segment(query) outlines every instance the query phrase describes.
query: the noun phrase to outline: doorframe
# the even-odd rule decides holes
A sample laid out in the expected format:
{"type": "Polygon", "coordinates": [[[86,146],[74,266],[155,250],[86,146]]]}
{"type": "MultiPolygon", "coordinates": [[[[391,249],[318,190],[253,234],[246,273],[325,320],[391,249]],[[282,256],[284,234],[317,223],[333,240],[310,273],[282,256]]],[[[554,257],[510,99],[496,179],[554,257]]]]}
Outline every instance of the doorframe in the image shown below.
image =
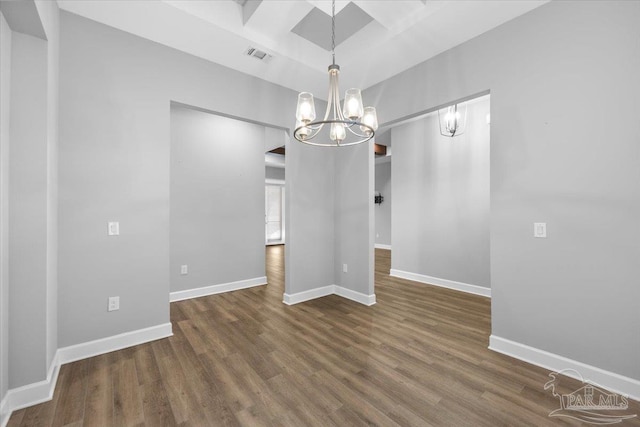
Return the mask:
{"type": "MultiPolygon", "coordinates": [[[[275,179],[265,179],[265,187],[269,185],[276,186],[280,186],[283,193],[281,193],[284,197],[281,198],[281,234],[283,238],[279,241],[274,242],[270,242],[266,241],[266,235],[265,238],[265,246],[281,245],[286,243],[286,230],[285,226],[286,222],[286,218],[285,207],[286,199],[285,180],[275,179]]],[[[265,226],[266,228],[266,221],[265,226]]]]}

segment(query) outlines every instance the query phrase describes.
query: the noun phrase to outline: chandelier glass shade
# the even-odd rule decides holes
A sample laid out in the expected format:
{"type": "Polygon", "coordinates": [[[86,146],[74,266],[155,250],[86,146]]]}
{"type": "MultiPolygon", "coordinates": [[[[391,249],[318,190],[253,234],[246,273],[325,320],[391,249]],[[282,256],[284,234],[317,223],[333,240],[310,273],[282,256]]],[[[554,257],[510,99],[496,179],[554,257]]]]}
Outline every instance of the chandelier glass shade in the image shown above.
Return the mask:
{"type": "Polygon", "coordinates": [[[466,124],[467,108],[466,104],[456,104],[438,111],[440,130],[441,135],[451,137],[462,135],[466,129],[466,124]]]}
{"type": "Polygon", "coordinates": [[[296,126],[294,132],[294,139],[307,144],[318,146],[345,146],[354,145],[366,142],[372,139],[378,127],[377,115],[374,107],[363,107],[360,89],[348,89],[345,94],[343,106],[340,105],[339,75],[340,68],[335,62],[335,0],[332,3],[332,51],[333,63],[328,67],[329,77],[329,91],[327,99],[327,107],[323,118],[317,121],[313,95],[308,92],[299,93],[296,114],[296,126]]]}

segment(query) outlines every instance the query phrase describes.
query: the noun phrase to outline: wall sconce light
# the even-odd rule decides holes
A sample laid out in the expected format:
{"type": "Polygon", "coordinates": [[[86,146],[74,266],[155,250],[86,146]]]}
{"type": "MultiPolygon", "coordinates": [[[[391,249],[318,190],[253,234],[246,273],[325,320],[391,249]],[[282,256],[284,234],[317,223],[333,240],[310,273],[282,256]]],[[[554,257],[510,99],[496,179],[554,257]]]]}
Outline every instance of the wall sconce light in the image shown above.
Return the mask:
{"type": "Polygon", "coordinates": [[[375,191],[374,198],[374,203],[377,204],[381,204],[383,201],[383,197],[379,191],[375,191]]]}
{"type": "Polygon", "coordinates": [[[442,136],[452,137],[460,135],[464,133],[466,126],[467,107],[466,104],[455,104],[439,111],[438,109],[438,113],[440,128],[440,132],[442,136]]]}

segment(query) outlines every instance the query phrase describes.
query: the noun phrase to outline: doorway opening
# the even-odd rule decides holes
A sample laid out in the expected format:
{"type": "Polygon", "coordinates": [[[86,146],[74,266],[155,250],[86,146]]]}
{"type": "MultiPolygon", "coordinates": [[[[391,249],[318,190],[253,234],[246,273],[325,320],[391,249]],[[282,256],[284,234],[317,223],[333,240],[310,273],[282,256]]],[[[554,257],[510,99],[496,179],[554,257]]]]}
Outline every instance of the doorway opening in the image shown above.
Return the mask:
{"type": "MultiPolygon", "coordinates": [[[[381,248],[390,249],[389,274],[393,276],[485,296],[490,294],[490,94],[484,93],[458,101],[451,105],[463,106],[466,112],[466,128],[464,132],[456,132],[455,136],[443,134],[441,119],[437,108],[394,123],[388,131],[394,155],[385,163],[376,159],[376,189],[384,198],[381,204],[376,206],[376,243],[377,253],[381,248]],[[390,210],[387,217],[383,208],[388,201],[390,210]],[[388,242],[382,240],[388,232],[391,238],[388,242]]],[[[445,113],[448,105],[443,105],[445,113]]]]}
{"type": "Polygon", "coordinates": [[[285,199],[285,188],[283,184],[265,184],[265,241],[266,245],[281,245],[285,243],[285,217],[284,213],[285,199]]]}
{"type": "Polygon", "coordinates": [[[285,158],[286,152],[285,147],[282,143],[287,137],[286,133],[276,132],[267,133],[265,157],[265,188],[264,211],[265,269],[270,291],[281,297],[285,288],[285,263],[286,221],[285,206],[286,202],[285,181],[285,158]]]}

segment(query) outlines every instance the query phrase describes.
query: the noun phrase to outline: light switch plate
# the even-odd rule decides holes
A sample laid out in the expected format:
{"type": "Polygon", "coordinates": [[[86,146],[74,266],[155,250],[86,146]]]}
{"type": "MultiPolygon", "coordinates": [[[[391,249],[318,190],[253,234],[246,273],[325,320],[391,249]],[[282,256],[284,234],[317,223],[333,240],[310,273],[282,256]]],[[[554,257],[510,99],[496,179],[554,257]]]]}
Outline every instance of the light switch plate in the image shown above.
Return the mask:
{"type": "Polygon", "coordinates": [[[119,235],[119,222],[108,222],[108,235],[111,236],[115,236],[119,235]]]}
{"type": "Polygon", "coordinates": [[[534,237],[539,238],[546,238],[547,236],[546,223],[534,223],[534,237]]]}
{"type": "Polygon", "coordinates": [[[187,275],[188,273],[188,265],[181,265],[180,275],[187,275]]]}

